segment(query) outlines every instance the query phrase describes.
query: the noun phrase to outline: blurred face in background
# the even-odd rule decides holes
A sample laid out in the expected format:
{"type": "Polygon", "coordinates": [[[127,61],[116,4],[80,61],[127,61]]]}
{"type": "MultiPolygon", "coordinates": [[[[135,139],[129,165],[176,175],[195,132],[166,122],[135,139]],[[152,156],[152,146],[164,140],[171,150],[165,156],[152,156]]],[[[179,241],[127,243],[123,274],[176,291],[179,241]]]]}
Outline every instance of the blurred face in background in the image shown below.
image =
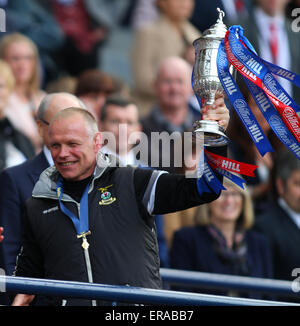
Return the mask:
{"type": "Polygon", "coordinates": [[[243,196],[238,190],[233,187],[226,186],[227,190],[226,191],[222,191],[220,197],[212,203],[210,205],[210,214],[211,222],[222,223],[228,222],[231,223],[235,223],[239,217],[242,211],[243,207],[243,196]]]}
{"type": "MultiPolygon", "coordinates": [[[[114,151],[120,155],[125,155],[132,147],[134,145],[129,143],[129,138],[133,133],[137,133],[141,130],[141,126],[139,122],[137,106],[133,104],[130,104],[125,107],[121,107],[116,105],[108,105],[105,120],[100,122],[100,128],[102,132],[109,132],[113,134],[115,140],[112,144],[108,142],[107,146],[113,145],[117,148],[109,148],[114,151]]],[[[130,143],[138,140],[138,138],[132,137],[135,139],[130,139],[130,143]]]]}
{"type": "Polygon", "coordinates": [[[171,20],[176,22],[183,21],[189,18],[192,14],[194,7],[194,0],[157,0],[157,4],[160,10],[171,20]]]}
{"type": "Polygon", "coordinates": [[[188,100],[192,93],[191,82],[190,83],[191,73],[188,64],[181,59],[177,58],[171,58],[173,59],[168,59],[161,65],[155,85],[156,94],[160,105],[162,109],[166,109],[171,110],[187,106],[188,100]]]}
{"type": "Polygon", "coordinates": [[[16,41],[18,42],[13,42],[9,44],[5,51],[5,60],[7,61],[11,68],[15,77],[17,84],[23,84],[30,83],[33,77],[35,67],[36,63],[35,55],[34,51],[30,45],[30,44],[24,41],[16,41]]]}
{"type": "Polygon", "coordinates": [[[291,209],[299,213],[300,213],[300,170],[293,170],[286,182],[284,184],[283,180],[279,179],[276,180],[277,189],[279,194],[285,201],[291,209]]]}

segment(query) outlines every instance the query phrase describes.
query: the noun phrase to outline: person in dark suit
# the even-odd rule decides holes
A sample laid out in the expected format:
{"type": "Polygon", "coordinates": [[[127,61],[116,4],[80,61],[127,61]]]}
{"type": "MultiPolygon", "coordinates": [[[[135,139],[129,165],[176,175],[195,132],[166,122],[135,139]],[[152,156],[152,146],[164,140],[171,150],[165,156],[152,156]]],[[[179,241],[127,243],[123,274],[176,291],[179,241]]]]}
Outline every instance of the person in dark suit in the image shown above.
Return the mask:
{"type": "Polygon", "coordinates": [[[36,157],[21,164],[4,170],[0,175],[0,183],[1,187],[0,198],[0,224],[5,230],[5,240],[0,246],[0,267],[4,269],[7,275],[12,275],[14,271],[17,255],[20,249],[21,221],[21,217],[24,205],[27,199],[31,196],[32,190],[42,171],[53,164],[50,152],[48,148],[48,125],[53,116],[60,110],[73,106],[78,106],[83,107],[82,102],[78,98],[71,94],[67,93],[54,93],[46,96],[40,104],[37,114],[37,121],[39,132],[44,142],[43,150],[36,157]]]}
{"type": "Polygon", "coordinates": [[[257,216],[257,220],[255,226],[256,229],[268,237],[271,245],[274,265],[274,278],[282,280],[287,280],[291,281],[294,279],[293,270],[300,267],[300,257],[299,253],[300,243],[300,161],[288,150],[284,149],[279,154],[275,162],[274,177],[274,187],[273,191],[275,196],[270,202],[268,210],[263,214],[257,216]]]}
{"type": "MultiPolygon", "coordinates": [[[[251,198],[248,192],[243,190],[225,179],[224,184],[227,190],[222,192],[220,197],[211,204],[199,206],[198,211],[195,216],[196,220],[196,226],[185,227],[175,232],[171,249],[170,258],[171,267],[176,269],[198,271],[203,272],[255,277],[268,278],[273,278],[272,268],[271,253],[266,238],[262,235],[250,229],[253,223],[254,216],[251,198]]],[[[235,295],[259,299],[264,298],[260,294],[250,293],[238,293],[230,291],[194,288],[180,288],[180,290],[223,295],[235,295]]]]}
{"type": "MultiPolygon", "coordinates": [[[[106,102],[101,111],[100,117],[99,128],[102,133],[109,133],[114,135],[114,142],[110,143],[109,140],[106,145],[101,148],[101,153],[112,154],[124,165],[143,166],[146,168],[144,163],[137,158],[136,146],[130,139],[132,140],[132,136],[138,138],[137,134],[141,131],[141,125],[139,121],[139,113],[138,108],[133,100],[118,95],[107,97],[106,102]],[[124,133],[121,130],[123,127],[124,133]]],[[[168,267],[168,253],[164,231],[163,215],[155,215],[155,221],[158,241],[160,262],[160,267],[168,267]]]]}
{"type": "Polygon", "coordinates": [[[190,20],[202,33],[211,26],[216,23],[218,16],[217,8],[219,8],[225,12],[224,22],[229,26],[231,21],[236,20],[237,17],[247,17],[251,11],[252,5],[252,1],[250,0],[196,0],[194,10],[190,20]]]}

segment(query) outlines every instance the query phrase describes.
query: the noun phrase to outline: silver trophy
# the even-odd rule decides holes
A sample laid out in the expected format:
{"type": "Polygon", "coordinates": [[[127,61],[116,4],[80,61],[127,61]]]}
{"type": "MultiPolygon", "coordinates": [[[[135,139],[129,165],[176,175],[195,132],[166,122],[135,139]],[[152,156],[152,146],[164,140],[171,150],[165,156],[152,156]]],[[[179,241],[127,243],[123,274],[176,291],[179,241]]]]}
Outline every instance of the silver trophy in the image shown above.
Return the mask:
{"type": "MultiPolygon", "coordinates": [[[[201,98],[201,104],[202,108],[212,105],[214,102],[216,94],[224,94],[222,86],[218,77],[217,66],[217,57],[219,45],[224,38],[227,30],[226,26],[223,22],[224,12],[218,8],[217,9],[219,13],[219,17],[215,25],[206,30],[201,37],[194,41],[193,45],[194,45],[196,57],[195,60],[193,76],[193,89],[196,95],[201,98]]],[[[228,141],[224,128],[215,121],[203,120],[199,120],[194,123],[194,132],[197,138],[203,139],[203,146],[220,146],[225,145],[228,141]]]]}

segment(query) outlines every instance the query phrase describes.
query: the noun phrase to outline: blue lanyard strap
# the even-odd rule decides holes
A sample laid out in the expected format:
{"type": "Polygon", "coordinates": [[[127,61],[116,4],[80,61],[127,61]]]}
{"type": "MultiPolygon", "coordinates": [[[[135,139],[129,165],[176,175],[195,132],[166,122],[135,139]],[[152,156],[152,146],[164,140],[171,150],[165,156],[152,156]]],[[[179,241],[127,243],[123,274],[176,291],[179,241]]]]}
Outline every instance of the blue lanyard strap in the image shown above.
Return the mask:
{"type": "Polygon", "coordinates": [[[86,187],[80,201],[80,212],[79,210],[80,215],[79,218],[64,205],[61,199],[62,199],[63,191],[63,187],[62,178],[60,177],[56,185],[56,191],[59,202],[60,207],[62,212],[71,219],[75,228],[78,237],[84,236],[90,234],[89,227],[88,201],[88,197],[89,183],[86,187]]]}

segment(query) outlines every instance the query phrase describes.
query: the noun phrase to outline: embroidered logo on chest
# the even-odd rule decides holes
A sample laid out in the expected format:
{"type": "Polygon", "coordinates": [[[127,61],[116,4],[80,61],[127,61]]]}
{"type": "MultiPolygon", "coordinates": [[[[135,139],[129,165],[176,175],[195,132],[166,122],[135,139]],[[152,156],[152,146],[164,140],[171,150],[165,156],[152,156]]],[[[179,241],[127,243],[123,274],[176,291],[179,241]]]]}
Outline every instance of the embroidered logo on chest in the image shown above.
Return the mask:
{"type": "Polygon", "coordinates": [[[101,193],[101,200],[99,201],[99,205],[109,205],[116,201],[116,198],[112,196],[111,192],[107,190],[114,185],[110,185],[106,187],[101,187],[98,189],[101,193]]]}

